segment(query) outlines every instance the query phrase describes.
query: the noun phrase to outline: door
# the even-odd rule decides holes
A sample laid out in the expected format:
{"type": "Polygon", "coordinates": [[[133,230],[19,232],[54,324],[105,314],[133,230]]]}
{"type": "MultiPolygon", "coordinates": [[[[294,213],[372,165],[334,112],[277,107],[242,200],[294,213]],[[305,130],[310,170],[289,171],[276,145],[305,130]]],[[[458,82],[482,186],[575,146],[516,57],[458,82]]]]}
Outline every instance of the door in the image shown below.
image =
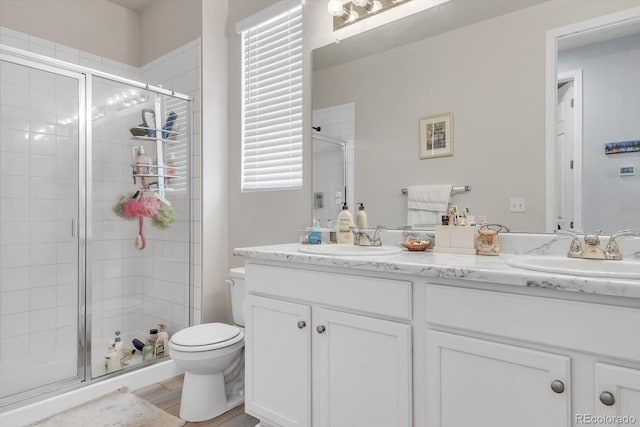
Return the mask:
{"type": "Polygon", "coordinates": [[[640,370],[626,368],[600,363],[596,363],[595,370],[596,379],[595,384],[596,384],[593,415],[603,415],[610,418],[603,425],[612,426],[619,426],[630,425],[640,422],[640,370]]]}
{"type": "Polygon", "coordinates": [[[311,426],[311,354],[310,331],[311,315],[309,306],[249,295],[244,302],[244,312],[246,328],[245,345],[245,386],[246,390],[245,405],[246,412],[259,418],[263,418],[282,427],[311,426]]]}
{"type": "Polygon", "coordinates": [[[558,228],[563,230],[575,228],[577,226],[574,221],[573,213],[574,207],[574,189],[573,180],[574,166],[576,159],[574,159],[574,137],[573,133],[574,125],[573,109],[574,97],[574,88],[573,79],[559,86],[558,91],[558,104],[556,110],[556,139],[555,154],[556,160],[555,164],[556,172],[556,192],[557,220],[558,228]]]}
{"type": "Polygon", "coordinates": [[[314,427],[390,427],[409,427],[412,422],[411,329],[408,325],[314,307],[313,336],[314,400],[314,427]]]}
{"type": "Polygon", "coordinates": [[[427,414],[429,427],[465,427],[469,426],[488,427],[565,427],[571,425],[570,401],[570,361],[568,357],[457,335],[427,330],[427,414]]]}
{"type": "Polygon", "coordinates": [[[0,53],[0,353],[0,403],[7,403],[59,388],[61,384],[80,382],[84,379],[83,349],[84,345],[84,277],[82,268],[84,261],[83,216],[84,196],[79,177],[84,175],[84,76],[0,53]]]}

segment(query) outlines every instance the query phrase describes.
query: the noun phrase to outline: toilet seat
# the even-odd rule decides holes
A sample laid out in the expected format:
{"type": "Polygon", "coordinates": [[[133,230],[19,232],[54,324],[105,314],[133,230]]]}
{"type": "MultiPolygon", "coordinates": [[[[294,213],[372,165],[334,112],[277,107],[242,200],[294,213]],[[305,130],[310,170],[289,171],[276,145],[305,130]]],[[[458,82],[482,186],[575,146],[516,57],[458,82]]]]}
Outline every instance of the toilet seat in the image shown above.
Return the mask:
{"type": "Polygon", "coordinates": [[[175,333],[170,340],[170,348],[174,350],[186,352],[198,352],[214,350],[228,347],[243,340],[244,338],[244,332],[236,326],[220,323],[207,323],[186,328],[175,333]]]}

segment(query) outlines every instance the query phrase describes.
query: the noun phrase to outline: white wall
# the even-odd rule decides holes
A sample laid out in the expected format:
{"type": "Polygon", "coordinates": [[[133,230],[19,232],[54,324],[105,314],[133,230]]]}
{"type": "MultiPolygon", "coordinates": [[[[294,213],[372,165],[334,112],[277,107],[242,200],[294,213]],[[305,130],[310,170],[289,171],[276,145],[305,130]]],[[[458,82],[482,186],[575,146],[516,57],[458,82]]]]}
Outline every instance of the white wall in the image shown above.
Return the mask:
{"type": "Polygon", "coordinates": [[[400,195],[400,189],[417,183],[447,183],[472,186],[472,192],[454,197],[456,203],[488,216],[489,221],[502,223],[517,231],[544,231],[545,212],[544,201],[544,55],[545,32],[550,29],[637,5],[636,1],[590,2],[576,0],[548,2],[429,38],[421,41],[314,73],[313,107],[318,108],[350,102],[356,103],[356,198],[366,204],[370,222],[400,227],[406,220],[406,198],[400,195]],[[441,112],[454,112],[454,157],[420,160],[418,154],[418,117],[441,112]],[[509,197],[526,197],[527,213],[519,214],[509,212],[509,197]]]}
{"type": "Polygon", "coordinates": [[[603,146],[607,143],[640,139],[640,103],[638,99],[640,84],[637,71],[640,67],[640,35],[634,35],[561,52],[558,59],[558,72],[579,69],[583,69],[583,168],[584,172],[583,187],[583,230],[592,231],[607,225],[620,229],[631,228],[638,232],[640,205],[640,152],[605,155],[603,146]],[[638,176],[620,177],[618,171],[621,166],[636,166],[638,176]],[[616,207],[604,210],[602,206],[616,207]]]}
{"type": "Polygon", "coordinates": [[[239,163],[232,164],[228,152],[228,113],[227,106],[228,96],[231,92],[228,88],[228,37],[226,31],[228,1],[203,0],[202,5],[202,125],[202,261],[202,322],[222,321],[231,322],[227,286],[225,282],[229,265],[229,200],[228,171],[239,167],[239,163]]]}
{"type": "Polygon", "coordinates": [[[140,56],[139,65],[145,64],[200,37],[202,29],[202,0],[166,0],[153,2],[140,13],[140,56]]]}
{"type": "Polygon", "coordinates": [[[80,1],[76,0],[0,0],[0,26],[28,34],[113,60],[136,66],[141,66],[139,14],[105,0],[80,1]]]}

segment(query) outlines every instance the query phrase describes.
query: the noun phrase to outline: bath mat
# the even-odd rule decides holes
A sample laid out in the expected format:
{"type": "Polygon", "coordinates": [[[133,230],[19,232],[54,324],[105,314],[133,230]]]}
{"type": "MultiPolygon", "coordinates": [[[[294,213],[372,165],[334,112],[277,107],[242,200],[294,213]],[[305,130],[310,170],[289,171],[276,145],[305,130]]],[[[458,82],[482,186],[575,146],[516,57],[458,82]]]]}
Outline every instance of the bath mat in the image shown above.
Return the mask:
{"type": "Polygon", "coordinates": [[[127,388],[123,388],[99,398],[32,424],[28,427],[73,427],[77,426],[104,427],[180,427],[186,422],[168,413],[146,401],[128,392],[127,388]]]}

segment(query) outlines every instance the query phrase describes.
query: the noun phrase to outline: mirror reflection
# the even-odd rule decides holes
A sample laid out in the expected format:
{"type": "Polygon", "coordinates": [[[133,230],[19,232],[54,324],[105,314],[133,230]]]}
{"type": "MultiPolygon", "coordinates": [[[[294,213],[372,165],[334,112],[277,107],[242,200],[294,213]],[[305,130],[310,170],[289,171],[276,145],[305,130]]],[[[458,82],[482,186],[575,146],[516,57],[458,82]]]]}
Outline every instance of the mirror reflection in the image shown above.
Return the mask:
{"type": "MultiPolygon", "coordinates": [[[[611,231],[632,227],[637,232],[640,225],[634,218],[640,210],[640,175],[631,174],[639,166],[640,152],[605,154],[605,143],[640,140],[637,99],[640,79],[632,80],[640,61],[640,31],[612,34],[584,30],[558,42],[558,97],[570,106],[572,96],[567,95],[572,80],[575,92],[576,70],[582,70],[583,96],[582,144],[575,140],[570,146],[562,130],[576,125],[561,121],[567,115],[558,110],[559,128],[554,149],[557,162],[545,164],[544,92],[544,64],[541,47],[546,31],[556,26],[532,24],[531,18],[560,7],[552,1],[538,6],[531,2],[519,7],[532,7],[487,21],[453,23],[441,33],[417,41],[406,35],[412,27],[402,28],[405,19],[313,51],[313,126],[325,126],[316,112],[353,104],[354,183],[350,188],[355,202],[365,202],[370,224],[382,224],[392,229],[407,226],[408,197],[401,191],[415,185],[444,184],[454,187],[470,186],[473,190],[451,194],[451,203],[474,214],[487,217],[488,222],[505,224],[514,232],[542,232],[568,228],[611,231]],[[453,113],[453,156],[419,159],[419,117],[453,113]],[[545,191],[545,170],[549,167],[554,171],[549,199],[545,191]],[[505,42],[519,26],[519,43],[505,42]],[[380,43],[382,39],[401,40],[410,40],[406,44],[380,43]],[[605,62],[610,69],[604,69],[597,61],[605,62]],[[384,45],[383,50],[374,48],[376,44],[384,45]],[[467,49],[472,39],[475,48],[467,49]],[[554,212],[550,221],[549,208],[554,212]]],[[[314,180],[323,164],[316,157],[314,139],[314,180]]],[[[324,192],[324,200],[335,199],[335,193],[324,192]]],[[[351,212],[355,213],[355,203],[350,203],[351,212]]],[[[314,192],[322,192],[314,184],[314,192]]]]}
{"type": "Polygon", "coordinates": [[[640,22],[614,26],[596,35],[585,34],[559,40],[557,62],[558,74],[556,118],[555,165],[557,228],[593,231],[604,228],[610,231],[638,228],[640,207],[640,175],[636,175],[636,167],[640,165],[640,102],[638,98],[640,83],[637,71],[640,67],[640,22]],[[615,148],[607,151],[608,144],[615,148]]]}

